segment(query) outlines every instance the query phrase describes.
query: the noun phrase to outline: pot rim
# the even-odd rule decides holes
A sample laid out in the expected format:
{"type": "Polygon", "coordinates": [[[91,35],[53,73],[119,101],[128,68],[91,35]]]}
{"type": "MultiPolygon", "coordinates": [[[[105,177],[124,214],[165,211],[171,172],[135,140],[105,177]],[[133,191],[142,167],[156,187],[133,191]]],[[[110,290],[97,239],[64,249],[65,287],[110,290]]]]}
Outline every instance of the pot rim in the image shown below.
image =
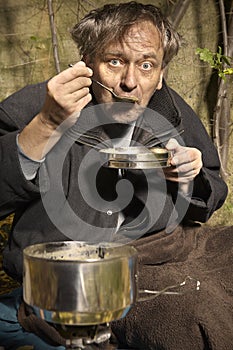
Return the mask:
{"type": "Polygon", "coordinates": [[[35,260],[39,260],[48,262],[53,263],[73,263],[73,262],[85,264],[96,263],[100,263],[112,261],[126,258],[130,257],[137,256],[137,251],[134,247],[127,244],[119,244],[111,242],[103,242],[96,244],[94,244],[82,241],[57,241],[51,242],[39,243],[28,246],[24,248],[23,252],[24,258],[35,260]],[[53,259],[47,255],[50,253],[56,253],[56,249],[56,248],[68,248],[63,251],[69,250],[69,246],[74,246],[76,245],[80,248],[90,247],[96,250],[99,248],[110,249],[119,249],[119,254],[102,258],[100,257],[92,259],[85,259],[76,257],[72,257],[58,258],[53,259]],[[50,248],[50,247],[55,249],[50,251],[46,251],[46,248],[50,248]],[[47,256],[43,256],[44,253],[47,256]]]}

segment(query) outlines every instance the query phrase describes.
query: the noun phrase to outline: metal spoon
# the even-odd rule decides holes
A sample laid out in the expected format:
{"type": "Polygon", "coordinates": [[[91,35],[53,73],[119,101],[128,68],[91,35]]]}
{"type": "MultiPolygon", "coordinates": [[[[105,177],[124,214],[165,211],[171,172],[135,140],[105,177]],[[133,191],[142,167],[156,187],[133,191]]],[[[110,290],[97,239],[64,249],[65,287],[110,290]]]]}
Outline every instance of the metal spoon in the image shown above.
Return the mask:
{"type": "Polygon", "coordinates": [[[108,87],[96,80],[92,79],[92,81],[96,83],[102,87],[110,92],[114,97],[115,98],[119,101],[129,102],[130,103],[134,103],[138,102],[138,98],[134,96],[130,97],[120,96],[115,93],[112,89],[108,87]]]}
{"type": "MultiPolygon", "coordinates": [[[[126,97],[117,95],[112,89],[113,88],[110,88],[106,86],[98,81],[94,79],[92,79],[92,82],[94,82],[101,86],[102,87],[110,92],[114,97],[116,99],[119,101],[129,102],[130,103],[134,103],[138,102],[138,98],[134,96],[130,97],[126,97]]],[[[69,64],[68,66],[72,68],[73,66],[73,64],[69,64]]]]}

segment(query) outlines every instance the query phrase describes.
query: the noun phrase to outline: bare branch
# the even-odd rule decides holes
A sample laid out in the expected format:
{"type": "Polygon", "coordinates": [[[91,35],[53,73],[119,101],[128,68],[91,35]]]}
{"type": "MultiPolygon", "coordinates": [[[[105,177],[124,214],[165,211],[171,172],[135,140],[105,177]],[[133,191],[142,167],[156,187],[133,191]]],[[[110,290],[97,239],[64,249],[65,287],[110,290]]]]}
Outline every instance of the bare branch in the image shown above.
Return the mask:
{"type": "Polygon", "coordinates": [[[232,57],[233,55],[233,1],[231,4],[230,14],[229,12],[228,30],[228,47],[227,56],[228,56],[232,57]]]}
{"type": "Polygon", "coordinates": [[[172,7],[172,10],[169,17],[170,20],[173,25],[174,28],[177,29],[181,21],[189,6],[191,2],[191,0],[178,0],[176,4],[172,7]]]}
{"type": "Polygon", "coordinates": [[[227,168],[228,159],[229,143],[229,136],[230,114],[230,107],[229,100],[227,94],[227,84],[222,78],[220,81],[217,99],[216,105],[213,118],[214,119],[213,128],[213,139],[215,144],[218,151],[219,156],[221,165],[221,173],[224,179],[226,179],[228,175],[227,168]]]}
{"type": "MultiPolygon", "coordinates": [[[[169,7],[169,12],[167,15],[175,30],[176,29],[177,29],[189,6],[191,2],[191,0],[178,0],[178,2],[174,4],[173,2],[171,7],[169,7]]],[[[169,67],[167,66],[164,71],[164,78],[167,79],[168,77],[168,75],[169,67]]]]}
{"type": "Polygon", "coordinates": [[[223,36],[224,54],[225,55],[227,56],[228,48],[227,28],[226,19],[226,15],[225,11],[224,2],[223,0],[219,0],[220,13],[221,19],[221,23],[223,36]]]}
{"type": "MultiPolygon", "coordinates": [[[[217,100],[213,118],[214,121],[213,126],[213,133],[214,141],[218,151],[220,159],[221,165],[221,172],[224,179],[228,176],[227,168],[229,148],[230,122],[230,105],[228,93],[228,79],[226,76],[226,80],[221,79],[219,84],[217,100]]],[[[219,0],[219,6],[220,10],[221,22],[223,37],[224,55],[227,56],[232,52],[233,40],[231,36],[228,37],[229,33],[228,32],[224,2],[223,0],[219,0]]],[[[229,23],[229,30],[233,32],[232,16],[231,12],[229,23]]]]}
{"type": "Polygon", "coordinates": [[[60,69],[60,63],[58,49],[57,37],[56,28],[55,24],[54,17],[53,5],[52,0],[47,0],[49,17],[50,21],[50,26],[52,37],[53,51],[53,55],[54,57],[55,67],[58,74],[61,70],[60,69]]]}

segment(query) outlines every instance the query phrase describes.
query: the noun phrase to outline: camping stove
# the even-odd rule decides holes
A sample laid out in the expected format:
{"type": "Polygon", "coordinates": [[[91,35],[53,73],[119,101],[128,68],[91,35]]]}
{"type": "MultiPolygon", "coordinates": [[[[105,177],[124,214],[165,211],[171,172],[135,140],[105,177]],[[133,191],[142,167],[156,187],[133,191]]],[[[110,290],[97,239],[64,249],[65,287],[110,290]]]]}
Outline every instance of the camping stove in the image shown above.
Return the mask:
{"type": "Polygon", "coordinates": [[[25,303],[34,309],[36,315],[54,326],[66,342],[66,349],[81,349],[90,350],[94,349],[113,350],[115,346],[110,346],[109,341],[111,334],[109,323],[125,316],[137,299],[137,252],[133,247],[125,245],[121,246],[111,243],[92,245],[81,242],[68,241],[33,245],[24,249],[24,270],[23,295],[25,303]]]}
{"type": "Polygon", "coordinates": [[[56,329],[65,340],[66,338],[66,349],[89,350],[95,350],[99,349],[104,350],[113,350],[117,348],[108,342],[111,336],[111,332],[109,324],[99,324],[101,325],[78,326],[56,325],[55,326],[56,329]]]}

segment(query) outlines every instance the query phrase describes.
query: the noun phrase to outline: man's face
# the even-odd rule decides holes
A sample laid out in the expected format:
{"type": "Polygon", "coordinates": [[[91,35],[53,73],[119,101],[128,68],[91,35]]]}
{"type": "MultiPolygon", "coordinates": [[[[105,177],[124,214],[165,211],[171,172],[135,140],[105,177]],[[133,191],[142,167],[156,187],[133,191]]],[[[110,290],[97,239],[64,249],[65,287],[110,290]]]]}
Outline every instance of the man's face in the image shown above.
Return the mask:
{"type": "MultiPolygon", "coordinates": [[[[163,50],[158,32],[155,26],[150,21],[145,21],[132,26],[128,32],[124,37],[122,42],[110,43],[99,57],[95,57],[93,60],[87,59],[87,64],[93,69],[94,73],[93,78],[98,81],[111,88],[117,95],[129,97],[137,97],[138,102],[119,107],[118,113],[114,108],[114,115],[111,116],[115,121],[123,123],[128,123],[137,119],[142,109],[141,107],[146,107],[155,90],[162,88],[162,68],[163,50]]],[[[95,83],[92,86],[95,97],[98,103],[108,103],[105,108],[111,110],[111,103],[116,101],[109,91],[106,90],[95,83]]]]}

